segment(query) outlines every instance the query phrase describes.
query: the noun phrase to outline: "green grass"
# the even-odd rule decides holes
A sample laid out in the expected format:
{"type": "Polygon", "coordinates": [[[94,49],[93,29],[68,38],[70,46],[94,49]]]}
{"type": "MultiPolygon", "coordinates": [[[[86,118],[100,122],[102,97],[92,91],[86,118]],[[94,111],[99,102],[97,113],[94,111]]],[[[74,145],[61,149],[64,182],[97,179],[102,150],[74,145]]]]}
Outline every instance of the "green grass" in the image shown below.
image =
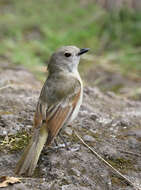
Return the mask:
{"type": "Polygon", "coordinates": [[[37,65],[42,65],[47,62],[50,55],[55,49],[63,45],[75,45],[81,47],[91,47],[91,54],[96,53],[108,54],[112,52],[119,52],[115,62],[119,62],[125,71],[132,69],[140,73],[141,71],[141,66],[140,62],[141,58],[140,52],[141,40],[141,31],[140,33],[141,25],[140,21],[141,19],[141,13],[133,13],[126,10],[122,11],[119,13],[109,13],[97,7],[94,3],[90,2],[84,4],[82,0],[75,1],[75,0],[68,1],[62,0],[24,0],[26,1],[18,0],[0,0],[0,55],[11,61],[12,63],[24,65],[34,71],[37,65]]]}

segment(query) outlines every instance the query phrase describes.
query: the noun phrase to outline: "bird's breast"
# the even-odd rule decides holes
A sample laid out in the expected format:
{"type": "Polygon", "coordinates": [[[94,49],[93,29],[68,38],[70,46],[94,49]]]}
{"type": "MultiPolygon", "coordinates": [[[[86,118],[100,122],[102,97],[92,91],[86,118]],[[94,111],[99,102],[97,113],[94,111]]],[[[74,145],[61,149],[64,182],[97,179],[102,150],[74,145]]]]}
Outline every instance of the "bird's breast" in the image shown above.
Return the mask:
{"type": "Polygon", "coordinates": [[[74,73],[74,77],[76,77],[79,81],[81,86],[81,90],[79,99],[73,112],[70,119],[69,123],[70,123],[77,117],[80,107],[82,103],[83,95],[83,84],[80,76],[78,72],[76,73],[74,73]]]}

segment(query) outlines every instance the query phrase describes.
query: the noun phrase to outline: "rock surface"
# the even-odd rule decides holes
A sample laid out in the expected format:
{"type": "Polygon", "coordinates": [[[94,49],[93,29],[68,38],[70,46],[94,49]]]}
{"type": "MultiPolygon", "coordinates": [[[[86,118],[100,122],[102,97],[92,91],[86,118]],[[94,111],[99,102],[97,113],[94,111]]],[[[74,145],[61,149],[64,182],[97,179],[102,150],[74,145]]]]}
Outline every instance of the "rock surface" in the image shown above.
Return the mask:
{"type": "MultiPolygon", "coordinates": [[[[70,148],[70,150],[66,150],[62,145],[62,148],[57,148],[53,145],[49,148],[45,147],[40,158],[37,168],[33,177],[31,178],[22,178],[22,183],[27,189],[48,190],[112,190],[123,189],[130,190],[135,188],[122,179],[107,166],[106,166],[91,153],[80,141],[73,132],[74,129],[86,142],[90,146],[114,167],[118,170],[134,183],[141,190],[141,106],[141,102],[131,100],[118,96],[113,93],[107,93],[103,94],[98,88],[94,88],[86,87],[84,91],[84,97],[83,104],[77,118],[67,131],[61,131],[70,148]]],[[[30,133],[31,127],[33,123],[33,118],[37,102],[42,85],[35,79],[33,75],[24,69],[11,67],[1,67],[0,72],[0,155],[0,176],[7,175],[14,176],[14,168],[21,154],[23,148],[17,149],[12,147],[13,143],[12,139],[17,140],[21,137],[16,135],[19,134],[30,133]]],[[[57,142],[62,143],[62,141],[57,137],[57,142]]]]}

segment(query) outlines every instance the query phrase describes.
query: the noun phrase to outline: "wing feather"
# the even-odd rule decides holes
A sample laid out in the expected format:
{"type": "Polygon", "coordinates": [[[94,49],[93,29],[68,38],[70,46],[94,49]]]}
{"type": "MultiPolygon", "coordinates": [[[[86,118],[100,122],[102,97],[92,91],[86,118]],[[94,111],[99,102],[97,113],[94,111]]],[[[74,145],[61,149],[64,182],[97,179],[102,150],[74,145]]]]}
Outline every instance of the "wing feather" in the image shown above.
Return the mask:
{"type": "Polygon", "coordinates": [[[64,124],[68,119],[70,116],[70,115],[72,108],[71,106],[68,106],[64,108],[61,105],[55,114],[53,118],[48,121],[47,120],[47,124],[49,131],[49,136],[47,140],[47,145],[49,145],[57,134],[64,124]]]}
{"type": "Polygon", "coordinates": [[[53,102],[52,95],[51,97],[48,93],[52,91],[49,91],[49,82],[48,84],[48,88],[46,88],[44,87],[40,96],[35,115],[34,123],[35,128],[41,127],[42,123],[44,123],[46,128],[47,129],[49,133],[47,141],[47,145],[49,145],[53,140],[55,138],[59,131],[63,126],[70,119],[72,114],[75,109],[77,103],[80,97],[81,91],[81,86],[79,81],[75,79],[73,79],[72,84],[69,89],[70,89],[70,91],[65,89],[68,89],[67,83],[63,85],[58,85],[55,87],[56,91],[54,92],[59,99],[59,101],[57,101],[53,102]],[[46,99],[43,98],[46,97],[42,95],[47,93],[46,99]],[[59,86],[62,86],[63,88],[64,89],[59,89],[59,86]],[[62,91],[64,93],[62,97],[61,95],[62,91]],[[75,85],[74,86],[74,87],[71,86],[75,85]],[[51,104],[49,103],[52,102],[51,104]]]}

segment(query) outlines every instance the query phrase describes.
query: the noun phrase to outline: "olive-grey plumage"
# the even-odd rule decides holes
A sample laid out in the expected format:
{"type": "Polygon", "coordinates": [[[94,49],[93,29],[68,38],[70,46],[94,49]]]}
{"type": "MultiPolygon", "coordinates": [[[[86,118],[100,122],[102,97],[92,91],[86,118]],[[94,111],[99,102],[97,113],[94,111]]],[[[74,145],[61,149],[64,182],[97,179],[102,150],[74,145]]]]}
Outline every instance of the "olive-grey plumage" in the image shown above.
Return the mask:
{"type": "Polygon", "coordinates": [[[42,89],[40,95],[37,105],[34,121],[33,134],[31,140],[29,144],[26,148],[20,160],[17,165],[16,169],[16,173],[20,175],[25,174],[29,176],[32,175],[36,166],[41,152],[46,141],[49,146],[53,140],[56,136],[61,128],[66,125],[73,121],[77,115],[82,102],[83,90],[83,85],[80,76],[78,72],[78,66],[80,58],[80,55],[88,51],[88,49],[80,49],[74,46],[64,46],[56,51],[51,57],[48,66],[49,74],[47,80],[46,80],[42,89]]]}

